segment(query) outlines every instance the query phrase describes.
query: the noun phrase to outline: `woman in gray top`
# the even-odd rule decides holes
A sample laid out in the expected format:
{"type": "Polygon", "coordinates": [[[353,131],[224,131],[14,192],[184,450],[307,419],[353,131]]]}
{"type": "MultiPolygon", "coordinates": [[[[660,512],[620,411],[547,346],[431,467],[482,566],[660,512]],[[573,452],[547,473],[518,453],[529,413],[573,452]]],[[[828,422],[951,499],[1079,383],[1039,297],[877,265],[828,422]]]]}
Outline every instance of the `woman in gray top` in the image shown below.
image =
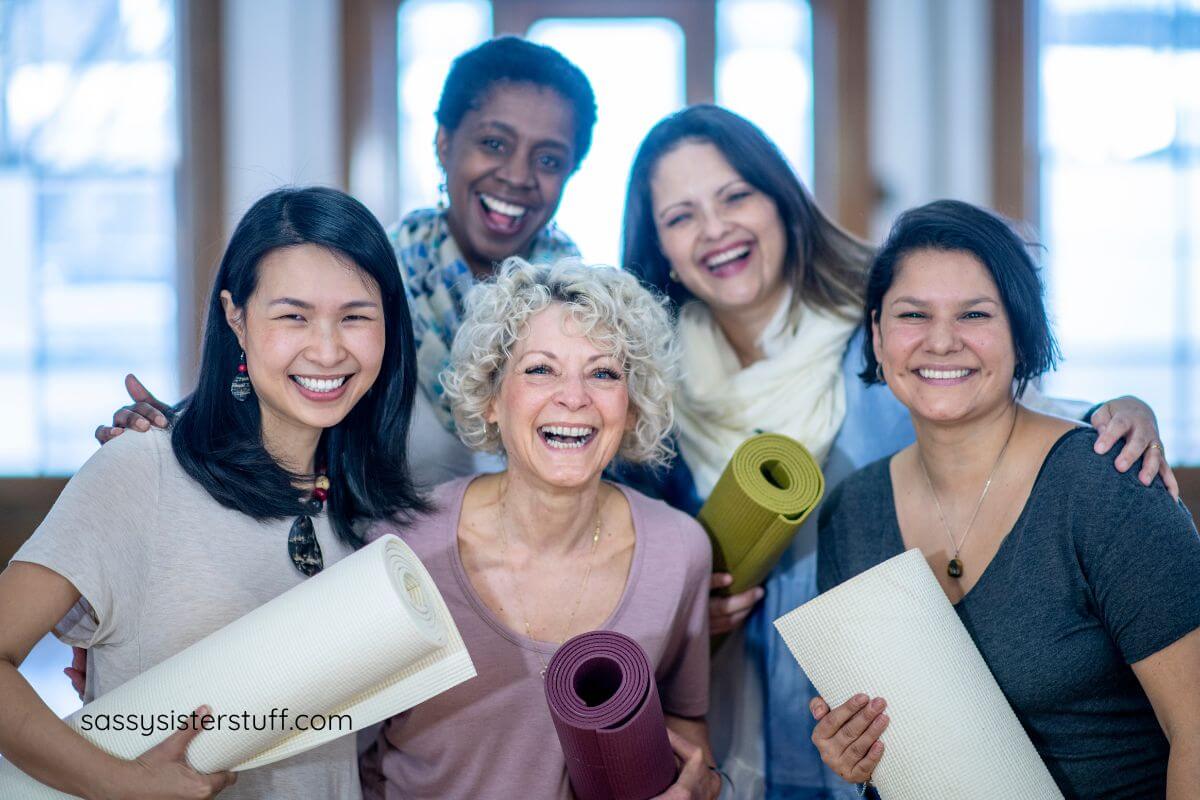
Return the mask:
{"type": "MultiPolygon", "coordinates": [[[[1200,540],[1187,510],[1158,487],[1146,487],[1093,454],[1096,432],[1030,410],[1015,402],[1026,382],[1052,368],[1057,356],[1035,267],[1023,244],[999,218],[966,204],[943,200],[902,214],[872,267],[867,293],[866,382],[885,382],[910,412],[918,441],[895,455],[861,470],[841,484],[821,510],[818,577],[823,591],[908,548],[920,548],[1065,796],[1086,798],[1184,798],[1200,784],[1200,662],[1200,540]]],[[[886,699],[859,695],[831,711],[819,697],[811,705],[818,722],[812,737],[824,761],[848,781],[866,781],[885,753],[879,737],[887,725],[886,699]]],[[[947,708],[948,716],[972,710],[947,708]]]]}
{"type": "MultiPolygon", "coordinates": [[[[360,203],[334,189],[280,189],[257,202],[240,222],[226,250],[210,297],[199,383],[169,431],[122,437],[97,452],[72,479],[44,521],[0,578],[0,753],[33,778],[61,791],[87,798],[206,798],[218,793],[231,798],[360,798],[354,737],[345,737],[282,762],[241,774],[200,775],[188,766],[184,754],[205,709],[191,715],[191,729],[178,731],[134,761],[115,758],[85,740],[52,713],[16,669],[34,645],[51,630],[68,643],[88,648],[86,700],[118,686],[300,583],[362,543],[352,524],[426,509],[410,480],[404,448],[416,384],[413,332],[393,251],[380,225],[360,203]]],[[[236,716],[245,709],[211,709],[215,714],[236,716]]],[[[304,636],[304,620],[297,620],[296,635],[304,636]]]]}

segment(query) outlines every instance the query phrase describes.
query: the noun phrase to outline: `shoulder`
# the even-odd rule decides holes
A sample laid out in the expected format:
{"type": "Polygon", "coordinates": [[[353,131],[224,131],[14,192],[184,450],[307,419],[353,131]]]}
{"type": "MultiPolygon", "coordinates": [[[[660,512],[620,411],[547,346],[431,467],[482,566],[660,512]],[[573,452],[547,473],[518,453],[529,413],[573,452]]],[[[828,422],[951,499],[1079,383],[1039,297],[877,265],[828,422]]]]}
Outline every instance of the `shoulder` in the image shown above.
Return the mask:
{"type": "Polygon", "coordinates": [[[172,448],[170,432],[155,428],[145,432],[128,430],[100,447],[88,460],[80,471],[103,474],[114,473],[121,475],[121,484],[126,483],[133,475],[140,481],[151,475],[160,475],[164,468],[180,470],[172,448]]]}
{"type": "Polygon", "coordinates": [[[441,483],[430,492],[428,510],[405,519],[393,518],[378,521],[372,524],[365,534],[365,540],[369,542],[389,533],[397,536],[409,543],[418,542],[436,534],[443,526],[450,523],[460,511],[464,492],[475,476],[468,476],[441,483]]]}
{"type": "Polygon", "coordinates": [[[623,491],[629,503],[634,522],[638,526],[637,535],[652,535],[658,541],[670,547],[675,557],[684,556],[690,568],[707,570],[711,562],[711,545],[707,534],[702,527],[692,516],[669,505],[664,501],[651,498],[626,485],[623,491]]]}
{"type": "Polygon", "coordinates": [[[860,517],[876,517],[879,506],[885,502],[890,490],[890,455],[875,461],[849,475],[830,492],[822,503],[819,515],[819,525],[823,530],[826,526],[836,524],[844,520],[854,520],[860,517]]]}

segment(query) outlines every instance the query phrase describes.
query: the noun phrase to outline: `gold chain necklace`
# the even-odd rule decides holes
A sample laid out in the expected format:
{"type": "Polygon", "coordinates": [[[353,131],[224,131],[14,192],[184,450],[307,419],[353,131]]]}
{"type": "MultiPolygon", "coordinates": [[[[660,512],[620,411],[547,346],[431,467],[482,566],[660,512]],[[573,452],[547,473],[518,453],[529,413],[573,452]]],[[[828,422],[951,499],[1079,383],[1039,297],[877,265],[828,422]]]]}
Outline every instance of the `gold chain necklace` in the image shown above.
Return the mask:
{"type": "MultiPolygon", "coordinates": [[[[502,493],[498,491],[498,500],[501,511],[500,523],[502,554],[502,558],[509,572],[508,577],[511,591],[516,600],[527,638],[537,643],[532,634],[530,621],[524,607],[521,593],[517,591],[515,576],[516,569],[512,567],[508,552],[508,540],[505,523],[506,505],[502,493]]],[[[558,642],[552,643],[560,645],[565,641],[572,627],[590,578],[594,562],[594,558],[601,532],[601,518],[599,496],[598,499],[597,516],[586,571],[573,608],[558,642]]],[[[548,665],[540,650],[535,648],[535,652],[541,664],[539,675],[544,681],[548,665]]]]}
{"type": "Polygon", "coordinates": [[[960,541],[956,543],[945,517],[936,492],[933,486],[919,446],[917,452],[918,458],[930,493],[933,498],[938,515],[954,553],[947,566],[947,575],[958,580],[963,575],[963,565],[960,557],[960,552],[971,532],[973,525],[990,488],[994,476],[1011,440],[1016,423],[1018,411],[1014,410],[1014,418],[1005,442],[988,476],[972,515],[960,541]]]}

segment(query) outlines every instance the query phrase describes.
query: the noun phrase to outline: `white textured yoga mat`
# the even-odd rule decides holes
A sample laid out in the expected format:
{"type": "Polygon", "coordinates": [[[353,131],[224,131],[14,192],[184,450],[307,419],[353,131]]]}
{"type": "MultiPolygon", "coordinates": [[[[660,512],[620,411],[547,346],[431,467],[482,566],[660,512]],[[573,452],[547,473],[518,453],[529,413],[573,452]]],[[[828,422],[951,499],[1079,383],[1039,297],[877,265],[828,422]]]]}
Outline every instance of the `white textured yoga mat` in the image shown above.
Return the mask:
{"type": "MultiPolygon", "coordinates": [[[[216,714],[268,716],[273,709],[288,709],[292,721],[299,715],[347,715],[356,731],[410,708],[474,676],[476,671],[440,593],[413,551],[397,537],[388,534],[84,707],[66,720],[79,731],[81,715],[186,714],[205,704],[216,714]]],[[[188,748],[189,763],[200,772],[257,768],[303,752],[351,732],[344,726],[332,731],[218,730],[200,732],[188,748]]],[[[143,736],[139,731],[93,732],[79,732],[102,749],[122,758],[134,758],[170,735],[170,730],[143,736]]],[[[68,796],[33,781],[6,761],[0,764],[0,798],[47,799],[68,796]]]]}
{"type": "Polygon", "coordinates": [[[986,797],[992,800],[1061,800],[1062,796],[921,553],[914,548],[859,575],[776,620],[775,625],[811,681],[832,708],[858,693],[885,697],[890,723],[882,737],[886,749],[872,779],[884,800],[956,800],[967,797],[986,797]]]}

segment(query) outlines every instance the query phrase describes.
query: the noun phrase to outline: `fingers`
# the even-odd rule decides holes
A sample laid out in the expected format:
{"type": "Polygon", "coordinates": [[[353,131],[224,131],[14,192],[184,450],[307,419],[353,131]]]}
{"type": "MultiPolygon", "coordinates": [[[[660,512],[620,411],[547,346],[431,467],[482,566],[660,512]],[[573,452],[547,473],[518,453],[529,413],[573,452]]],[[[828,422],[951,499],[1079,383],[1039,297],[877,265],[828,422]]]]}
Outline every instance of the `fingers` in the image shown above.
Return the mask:
{"type": "Polygon", "coordinates": [[[210,716],[210,709],[206,706],[201,706],[194,711],[191,717],[191,724],[173,733],[149,751],[146,755],[153,753],[171,761],[186,762],[186,752],[189,745],[202,729],[201,722],[210,716]]]}
{"type": "Polygon", "coordinates": [[[883,742],[876,740],[868,748],[866,756],[856,763],[844,777],[851,783],[864,783],[870,779],[883,755],[885,746],[883,742]]]}
{"type": "Polygon", "coordinates": [[[711,597],[709,606],[710,632],[714,635],[726,633],[741,625],[764,595],[763,587],[755,587],[738,594],[726,597],[720,596],[711,597]]]}
{"type": "Polygon", "coordinates": [[[69,679],[80,700],[84,700],[86,686],[85,674],[74,668],[66,668],[62,671],[69,679]]]}
{"type": "Polygon", "coordinates": [[[95,431],[94,436],[101,445],[102,445],[119,435],[123,432],[124,428],[99,425],[95,431]]]}
{"type": "Polygon", "coordinates": [[[713,573],[710,578],[710,590],[715,590],[722,589],[731,585],[733,581],[733,577],[730,573],[722,572],[717,573],[713,573]]]}
{"type": "Polygon", "coordinates": [[[86,670],[87,650],[79,647],[72,647],[72,662],[71,667],[77,670],[84,671],[86,670]]]}
{"type": "Polygon", "coordinates": [[[159,400],[145,388],[143,384],[132,374],[127,374],[125,378],[125,384],[128,394],[135,402],[147,404],[152,409],[166,414],[172,410],[169,405],[159,400]]]}
{"type": "Polygon", "coordinates": [[[818,740],[829,740],[853,717],[860,711],[867,707],[869,698],[864,694],[859,693],[853,696],[843,704],[833,709],[823,717],[814,729],[812,736],[813,742],[818,744],[818,740]]]}
{"type": "Polygon", "coordinates": [[[148,431],[152,425],[161,428],[166,428],[168,423],[167,417],[148,403],[139,402],[121,408],[113,414],[113,427],[130,428],[143,432],[148,431]]]}
{"type": "Polygon", "coordinates": [[[1180,496],[1180,492],[1177,479],[1173,471],[1166,461],[1164,456],[1159,472],[1167,489],[1174,500],[1179,500],[1180,496]]]}
{"type": "Polygon", "coordinates": [[[705,792],[703,788],[712,776],[707,764],[705,763],[703,750],[699,746],[668,728],[667,733],[672,749],[682,765],[676,782],[661,796],[662,800],[670,800],[674,798],[689,798],[711,796],[711,792],[705,792]]]}
{"type": "Polygon", "coordinates": [[[809,703],[810,712],[815,720],[819,721],[825,717],[830,711],[829,707],[822,697],[816,697],[809,703]]]}
{"type": "Polygon", "coordinates": [[[1115,443],[1127,433],[1131,426],[1128,417],[1121,415],[1110,415],[1104,422],[1096,422],[1098,414],[1092,418],[1099,435],[1094,446],[1094,451],[1099,454],[1107,453],[1115,443]]]}
{"type": "Polygon", "coordinates": [[[221,791],[234,785],[237,780],[237,774],[233,772],[218,772],[205,775],[201,775],[214,795],[221,791]]]}
{"type": "MultiPolygon", "coordinates": [[[[1144,426],[1133,426],[1125,437],[1126,442],[1114,463],[1119,472],[1126,472],[1139,458],[1148,455],[1147,451],[1156,434],[1152,428],[1148,432],[1144,426]]],[[[1156,447],[1151,452],[1156,455],[1162,452],[1156,447]]],[[[1150,481],[1143,481],[1146,486],[1150,481]]]]}
{"type": "Polygon", "coordinates": [[[883,753],[883,744],[879,739],[891,719],[884,712],[887,703],[882,697],[871,700],[864,694],[857,694],[845,703],[830,711],[823,698],[815,698],[809,705],[815,718],[820,713],[820,719],[812,735],[812,740],[817,746],[823,760],[843,778],[852,782],[863,782],[869,778],[883,753]]]}

